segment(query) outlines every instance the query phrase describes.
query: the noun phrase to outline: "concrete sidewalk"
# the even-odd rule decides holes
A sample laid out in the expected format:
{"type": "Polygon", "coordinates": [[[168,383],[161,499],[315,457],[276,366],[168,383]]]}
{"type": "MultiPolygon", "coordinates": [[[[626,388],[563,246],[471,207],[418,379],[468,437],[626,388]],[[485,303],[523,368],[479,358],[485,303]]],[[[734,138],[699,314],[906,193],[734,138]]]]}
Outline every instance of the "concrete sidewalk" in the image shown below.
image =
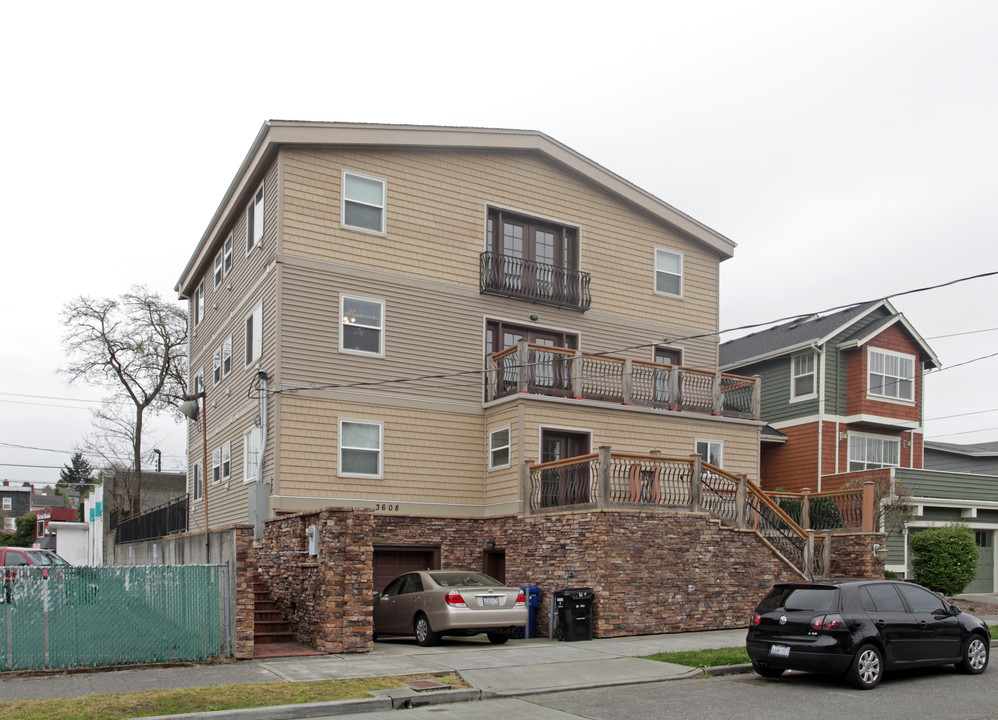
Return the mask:
{"type": "MultiPolygon", "coordinates": [[[[659,681],[697,672],[688,667],[636,658],[660,652],[740,646],[744,643],[746,629],[718,631],[604,639],[567,643],[542,638],[513,640],[502,646],[491,645],[482,635],[469,638],[444,638],[438,647],[420,648],[411,638],[375,642],[372,653],[264,659],[192,666],[144,668],[20,676],[14,675],[0,676],[0,701],[92,695],[162,689],[191,688],[233,683],[294,682],[457,671],[479,695],[520,695],[562,689],[659,681]]],[[[418,695],[407,691],[391,692],[395,695],[418,695]]],[[[307,715],[282,715],[280,717],[303,717],[307,715]]]]}

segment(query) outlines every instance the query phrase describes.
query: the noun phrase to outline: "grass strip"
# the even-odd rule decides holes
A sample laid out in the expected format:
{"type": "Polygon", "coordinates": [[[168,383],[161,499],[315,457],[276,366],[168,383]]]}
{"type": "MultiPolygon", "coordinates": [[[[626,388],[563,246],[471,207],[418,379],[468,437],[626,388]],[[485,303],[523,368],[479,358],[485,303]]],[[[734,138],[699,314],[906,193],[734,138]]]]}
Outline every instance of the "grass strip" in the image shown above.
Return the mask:
{"type": "Polygon", "coordinates": [[[743,646],[739,647],[659,653],[645,657],[647,659],[694,667],[710,667],[750,663],[746,650],[743,646]]]}
{"type": "Polygon", "coordinates": [[[288,682],[220,685],[199,688],[85,696],[80,698],[69,698],[0,702],[0,720],[107,720],[188,713],[367,698],[371,691],[400,688],[405,680],[430,679],[459,688],[468,687],[456,673],[446,673],[332,680],[295,683],[288,682]]]}

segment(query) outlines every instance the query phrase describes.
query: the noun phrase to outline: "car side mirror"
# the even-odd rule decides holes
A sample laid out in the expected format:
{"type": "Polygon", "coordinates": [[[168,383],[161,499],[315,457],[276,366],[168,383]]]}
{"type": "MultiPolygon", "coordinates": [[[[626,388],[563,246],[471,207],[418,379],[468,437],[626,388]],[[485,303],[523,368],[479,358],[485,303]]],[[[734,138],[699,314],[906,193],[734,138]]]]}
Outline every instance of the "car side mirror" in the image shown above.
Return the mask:
{"type": "Polygon", "coordinates": [[[949,605],[949,615],[956,616],[962,613],[962,610],[958,606],[954,605],[949,605]]]}
{"type": "Polygon", "coordinates": [[[380,599],[381,595],[382,594],[378,591],[373,591],[373,599],[376,600],[380,599]]]}

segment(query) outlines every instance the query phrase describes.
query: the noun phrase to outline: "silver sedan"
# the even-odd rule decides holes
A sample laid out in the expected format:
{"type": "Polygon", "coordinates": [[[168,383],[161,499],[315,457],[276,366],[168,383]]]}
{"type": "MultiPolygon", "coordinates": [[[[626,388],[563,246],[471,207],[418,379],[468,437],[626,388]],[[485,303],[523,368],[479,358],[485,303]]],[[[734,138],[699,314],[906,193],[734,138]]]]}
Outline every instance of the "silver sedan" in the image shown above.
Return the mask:
{"type": "Polygon", "coordinates": [[[493,578],[478,572],[447,570],[428,570],[407,573],[392,580],[381,593],[375,593],[374,619],[374,640],[383,635],[414,635],[420,646],[435,645],[443,635],[471,635],[485,632],[492,643],[501,644],[508,640],[511,629],[527,624],[528,612],[524,592],[519,587],[506,587],[493,578]]]}

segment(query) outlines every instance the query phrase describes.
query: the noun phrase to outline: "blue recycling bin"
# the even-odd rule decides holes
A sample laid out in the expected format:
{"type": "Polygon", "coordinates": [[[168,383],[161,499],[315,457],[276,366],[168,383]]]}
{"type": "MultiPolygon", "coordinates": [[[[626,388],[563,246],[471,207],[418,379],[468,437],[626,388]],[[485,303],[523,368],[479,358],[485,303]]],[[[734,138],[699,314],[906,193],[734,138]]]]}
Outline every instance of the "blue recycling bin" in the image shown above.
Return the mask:
{"type": "Polygon", "coordinates": [[[538,586],[520,586],[526,597],[528,612],[528,621],[523,630],[523,638],[535,638],[535,633],[536,613],[539,606],[540,591],[538,586]]]}

